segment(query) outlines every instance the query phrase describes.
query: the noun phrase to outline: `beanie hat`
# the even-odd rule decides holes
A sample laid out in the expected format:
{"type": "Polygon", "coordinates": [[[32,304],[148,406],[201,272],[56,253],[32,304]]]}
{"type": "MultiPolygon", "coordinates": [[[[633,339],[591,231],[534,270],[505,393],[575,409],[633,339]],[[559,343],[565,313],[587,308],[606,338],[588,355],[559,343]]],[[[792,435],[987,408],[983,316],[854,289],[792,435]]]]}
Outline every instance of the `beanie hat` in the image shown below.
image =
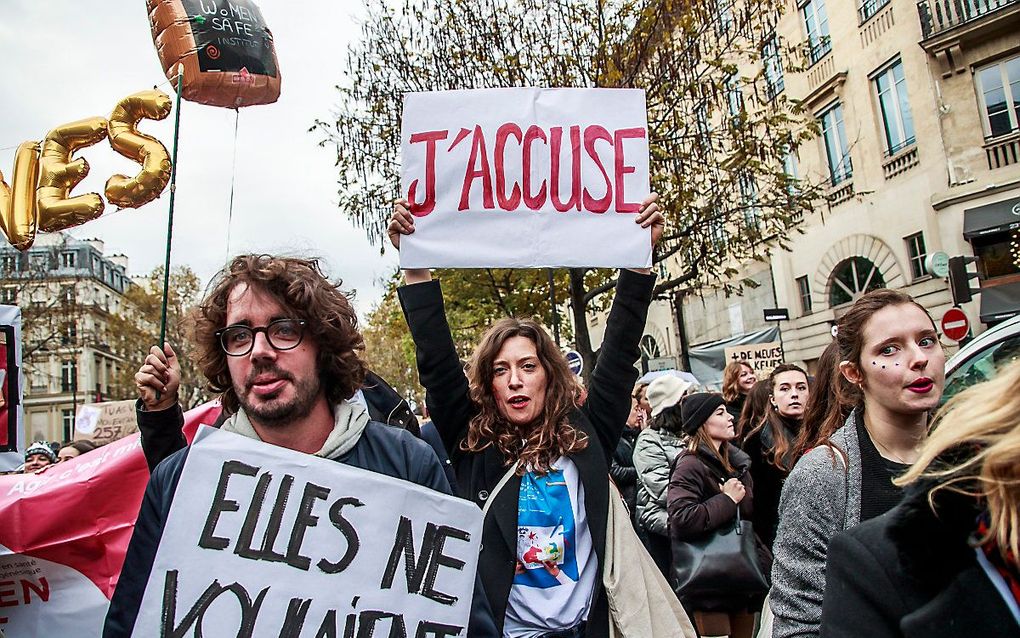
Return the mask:
{"type": "Polygon", "coordinates": [[[682,428],[686,434],[692,435],[708,420],[718,407],[725,404],[723,397],[717,393],[696,393],[686,397],[681,405],[682,428]]]}
{"type": "Polygon", "coordinates": [[[37,441],[28,447],[25,452],[25,459],[27,460],[30,455],[37,454],[41,454],[47,457],[51,463],[57,463],[57,455],[46,441],[37,441]]]}
{"type": "Polygon", "coordinates": [[[674,375],[664,375],[653,380],[648,386],[646,392],[646,397],[651,408],[651,416],[655,417],[664,410],[677,404],[686,392],[691,388],[693,384],[674,375]]]}

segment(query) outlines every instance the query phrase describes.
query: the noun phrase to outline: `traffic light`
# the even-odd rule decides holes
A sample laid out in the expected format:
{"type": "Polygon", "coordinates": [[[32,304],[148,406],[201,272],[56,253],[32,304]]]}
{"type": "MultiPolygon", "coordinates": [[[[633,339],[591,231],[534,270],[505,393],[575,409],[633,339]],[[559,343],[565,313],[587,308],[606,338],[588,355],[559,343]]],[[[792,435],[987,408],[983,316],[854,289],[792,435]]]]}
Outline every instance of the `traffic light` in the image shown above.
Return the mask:
{"type": "Polygon", "coordinates": [[[973,293],[969,283],[970,279],[979,277],[977,273],[970,273],[967,269],[967,264],[977,262],[977,257],[954,256],[948,260],[948,274],[951,294],[954,305],[958,306],[964,303],[971,301],[973,293]]]}

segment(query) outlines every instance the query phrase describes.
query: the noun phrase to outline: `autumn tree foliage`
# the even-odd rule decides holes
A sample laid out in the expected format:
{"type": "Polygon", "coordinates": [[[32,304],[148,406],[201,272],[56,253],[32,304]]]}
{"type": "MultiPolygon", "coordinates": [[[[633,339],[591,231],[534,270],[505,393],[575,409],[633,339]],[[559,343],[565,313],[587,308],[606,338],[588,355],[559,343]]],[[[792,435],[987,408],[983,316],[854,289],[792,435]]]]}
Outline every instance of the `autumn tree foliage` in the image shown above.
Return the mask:
{"type": "MultiPolygon", "coordinates": [[[[661,295],[713,286],[739,287],[738,264],[767,259],[771,250],[783,246],[804,215],[822,200],[822,186],[789,174],[788,157],[818,130],[812,118],[782,93],[781,74],[802,66],[801,45],[778,40],[774,29],[787,3],[781,0],[615,0],[369,0],[360,40],[350,47],[334,117],[312,126],[336,152],[340,208],[364,229],[372,242],[383,244],[391,200],[399,196],[399,140],[403,93],[416,91],[523,86],[639,88],[646,92],[652,189],[660,193],[668,228],[653,257],[660,274],[656,292],[661,295]]],[[[461,304],[478,306],[480,323],[495,313],[532,315],[551,321],[547,275],[540,270],[508,275],[501,270],[441,272],[447,287],[456,279],[479,296],[471,301],[446,295],[461,304]],[[534,285],[535,294],[514,298],[534,285]]],[[[576,268],[555,273],[558,302],[568,299],[576,332],[573,344],[585,358],[587,374],[593,360],[585,313],[606,302],[615,282],[613,271],[576,268]]]]}

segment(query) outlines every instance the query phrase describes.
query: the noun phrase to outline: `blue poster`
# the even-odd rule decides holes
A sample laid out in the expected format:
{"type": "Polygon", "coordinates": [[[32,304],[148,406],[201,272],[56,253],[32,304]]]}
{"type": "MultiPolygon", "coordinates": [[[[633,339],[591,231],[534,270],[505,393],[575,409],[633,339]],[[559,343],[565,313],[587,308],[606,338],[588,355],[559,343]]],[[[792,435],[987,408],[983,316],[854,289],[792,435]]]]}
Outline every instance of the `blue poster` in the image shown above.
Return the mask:
{"type": "Polygon", "coordinates": [[[562,471],[553,469],[542,477],[530,471],[523,477],[519,494],[517,557],[523,567],[515,577],[513,584],[541,588],[554,587],[567,582],[576,582],[579,578],[576,556],[575,525],[569,491],[562,471]]]}

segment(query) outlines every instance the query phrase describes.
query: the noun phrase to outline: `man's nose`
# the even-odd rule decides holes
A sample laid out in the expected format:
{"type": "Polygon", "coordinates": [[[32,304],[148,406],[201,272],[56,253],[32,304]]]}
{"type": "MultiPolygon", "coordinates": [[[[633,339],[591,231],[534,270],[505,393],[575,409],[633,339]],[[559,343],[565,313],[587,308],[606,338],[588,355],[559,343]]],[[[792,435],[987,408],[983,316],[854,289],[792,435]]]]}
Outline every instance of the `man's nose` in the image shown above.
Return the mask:
{"type": "Polygon", "coordinates": [[[252,359],[276,358],[276,351],[269,342],[267,334],[263,331],[254,334],[253,339],[253,347],[250,355],[252,359]]]}

